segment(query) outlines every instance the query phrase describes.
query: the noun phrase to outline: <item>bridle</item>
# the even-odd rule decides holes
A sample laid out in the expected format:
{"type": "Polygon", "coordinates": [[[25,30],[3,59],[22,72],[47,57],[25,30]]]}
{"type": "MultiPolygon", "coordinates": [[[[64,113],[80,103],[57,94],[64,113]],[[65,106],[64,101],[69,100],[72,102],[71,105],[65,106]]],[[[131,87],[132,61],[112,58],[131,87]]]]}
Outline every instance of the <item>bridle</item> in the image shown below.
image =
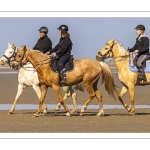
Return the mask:
{"type": "Polygon", "coordinates": [[[113,45],[111,46],[107,43],[106,45],[110,46],[109,50],[104,54],[102,56],[102,54],[99,50],[98,54],[104,59],[107,54],[109,54],[110,57],[110,51],[112,54],[112,58],[114,56],[113,51],[112,51],[115,43],[111,44],[113,45]]]}
{"type": "MultiPolygon", "coordinates": [[[[24,65],[22,64],[25,60],[28,61],[28,53],[29,49],[26,49],[26,50],[23,54],[20,60],[18,61],[15,59],[14,61],[18,63],[18,68],[22,68],[21,67],[25,69],[26,70],[28,69],[24,68],[24,65]],[[24,59],[23,60],[23,58],[24,58],[24,59]]],[[[47,55],[45,53],[45,55],[43,59],[40,63],[41,64],[37,64],[39,65],[35,68],[33,69],[35,70],[27,70],[30,71],[34,71],[35,72],[43,63],[44,62],[47,55]]],[[[19,53],[20,52],[16,53],[19,54],[19,53]]],[[[30,68],[29,66],[28,68],[30,68]]],[[[32,66],[31,68],[33,68],[32,66]]]]}
{"type": "MultiPolygon", "coordinates": [[[[24,68],[22,63],[26,60],[27,60],[27,56],[29,49],[26,49],[24,53],[20,53],[23,54],[20,60],[19,61],[15,59],[17,58],[15,58],[14,57],[14,62],[17,62],[18,64],[18,65],[17,69],[23,67],[24,68]]],[[[16,55],[20,54],[19,53],[18,51],[15,56],[16,57],[16,55]]]]}
{"type": "MultiPolygon", "coordinates": [[[[114,57],[113,48],[115,44],[114,42],[111,47],[108,43],[106,45],[110,46],[109,50],[104,54],[102,56],[102,54],[99,50],[98,55],[100,55],[102,59],[103,62],[105,58],[105,56],[109,54],[109,57],[111,52],[112,56],[110,57],[116,58],[122,57],[121,58],[128,56],[130,55],[126,55],[118,56],[114,57]]],[[[120,60],[113,61],[115,62],[122,61],[122,59],[118,59],[120,60]]],[[[110,61],[112,61],[111,59],[110,61]]],[[[108,60],[108,62],[109,62],[109,61],[108,60]]]]}
{"type": "Polygon", "coordinates": [[[7,60],[8,65],[11,67],[11,62],[14,61],[15,57],[16,56],[18,52],[18,48],[16,47],[11,47],[14,51],[12,55],[9,57],[8,57],[5,55],[2,56],[5,57],[7,60]]]}

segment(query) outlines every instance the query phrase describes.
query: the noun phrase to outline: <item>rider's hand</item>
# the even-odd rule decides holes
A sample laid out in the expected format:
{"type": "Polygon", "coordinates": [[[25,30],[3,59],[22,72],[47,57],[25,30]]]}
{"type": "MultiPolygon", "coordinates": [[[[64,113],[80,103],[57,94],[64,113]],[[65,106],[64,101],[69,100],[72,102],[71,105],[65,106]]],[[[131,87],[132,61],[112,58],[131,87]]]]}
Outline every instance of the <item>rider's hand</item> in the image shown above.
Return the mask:
{"type": "Polygon", "coordinates": [[[44,54],[48,55],[50,54],[50,53],[49,51],[44,54]]]}
{"type": "Polygon", "coordinates": [[[56,57],[56,53],[55,54],[54,52],[53,57],[56,57]]]}
{"type": "Polygon", "coordinates": [[[139,50],[135,50],[135,52],[139,52],[139,50]]]}

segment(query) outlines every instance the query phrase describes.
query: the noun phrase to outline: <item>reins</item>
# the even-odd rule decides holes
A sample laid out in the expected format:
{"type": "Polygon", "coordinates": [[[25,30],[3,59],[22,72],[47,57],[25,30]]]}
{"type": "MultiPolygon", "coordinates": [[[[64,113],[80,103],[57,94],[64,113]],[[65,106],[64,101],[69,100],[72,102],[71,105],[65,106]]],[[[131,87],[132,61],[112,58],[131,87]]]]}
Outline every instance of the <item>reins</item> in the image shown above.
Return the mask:
{"type": "MultiPolygon", "coordinates": [[[[47,57],[45,56],[50,56],[50,57],[53,55],[47,55],[45,54],[43,59],[41,60],[43,61],[39,61],[40,63],[34,65],[38,67],[35,67],[37,68],[31,67],[24,67],[24,65],[22,65],[22,62],[29,59],[27,59],[28,57],[28,55],[27,55],[29,50],[31,49],[27,49],[25,53],[23,54],[27,56],[24,58],[24,57],[25,56],[21,57],[25,59],[19,61],[14,60],[19,63],[20,68],[22,68],[28,71],[32,71],[36,72],[37,70],[41,65],[47,64],[49,63],[45,63],[43,62],[50,59],[51,58],[44,59],[47,57]],[[33,70],[29,70],[25,68],[34,68],[33,70]],[[38,65],[39,66],[37,66],[37,65],[38,65]]],[[[37,52],[37,51],[35,52],[40,53],[42,52],[37,52]]]]}

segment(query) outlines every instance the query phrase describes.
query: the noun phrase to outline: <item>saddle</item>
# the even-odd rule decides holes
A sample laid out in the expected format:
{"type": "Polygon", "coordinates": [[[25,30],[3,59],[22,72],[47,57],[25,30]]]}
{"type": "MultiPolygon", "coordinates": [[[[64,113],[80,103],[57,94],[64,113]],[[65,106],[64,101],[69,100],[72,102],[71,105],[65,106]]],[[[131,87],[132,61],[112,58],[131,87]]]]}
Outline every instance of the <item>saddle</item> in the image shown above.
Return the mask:
{"type": "MultiPolygon", "coordinates": [[[[50,67],[53,72],[59,73],[60,72],[58,66],[58,61],[59,59],[52,57],[51,58],[50,63],[50,67]]],[[[74,68],[74,64],[73,59],[74,61],[73,55],[70,55],[70,57],[68,61],[67,63],[66,61],[65,68],[66,72],[71,72],[74,68]]]]}
{"type": "MultiPolygon", "coordinates": [[[[133,72],[138,72],[138,76],[140,76],[141,72],[140,74],[137,63],[138,57],[136,56],[133,57],[132,55],[132,58],[130,60],[130,70],[133,72]]],[[[144,67],[145,73],[150,73],[150,58],[148,58],[142,65],[143,69],[144,67]]],[[[136,85],[145,85],[146,82],[142,80],[141,82],[139,78],[137,78],[136,85]]]]}

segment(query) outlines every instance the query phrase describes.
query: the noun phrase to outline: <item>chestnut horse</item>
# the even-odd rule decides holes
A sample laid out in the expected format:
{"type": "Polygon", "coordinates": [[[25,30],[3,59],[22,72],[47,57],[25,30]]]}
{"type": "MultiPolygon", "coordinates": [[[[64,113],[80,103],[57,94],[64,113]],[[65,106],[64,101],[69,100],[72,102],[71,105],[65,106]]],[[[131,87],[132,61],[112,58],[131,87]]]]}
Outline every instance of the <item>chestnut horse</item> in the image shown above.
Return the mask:
{"type": "MultiPolygon", "coordinates": [[[[66,72],[66,76],[67,82],[66,86],[71,86],[83,82],[89,94],[89,97],[85,104],[83,105],[81,110],[80,115],[83,115],[83,113],[87,106],[92,100],[96,95],[99,105],[99,112],[97,116],[103,115],[104,113],[103,109],[102,96],[100,92],[98,90],[97,85],[101,75],[103,75],[102,78],[102,83],[106,84],[105,85],[105,88],[112,97],[115,98],[115,94],[118,94],[116,88],[116,86],[114,82],[114,77],[109,67],[106,63],[93,60],[87,58],[83,58],[83,59],[74,60],[74,70],[70,72],[66,72]]],[[[41,84],[41,94],[39,106],[34,116],[38,116],[41,111],[41,108],[44,101],[45,96],[47,92],[48,87],[52,87],[58,98],[60,103],[62,104],[66,112],[66,116],[70,116],[70,113],[68,108],[63,100],[62,95],[60,89],[60,83],[59,74],[52,71],[49,65],[50,61],[50,56],[37,52],[37,51],[26,48],[26,44],[19,49],[18,53],[15,58],[16,62],[13,62],[12,66],[16,67],[20,64],[25,64],[29,61],[37,71],[38,73],[38,77],[41,84]]]]}
{"type": "MultiPolygon", "coordinates": [[[[34,69],[31,63],[28,62],[26,65],[22,66],[19,67],[18,72],[18,88],[16,96],[14,100],[14,102],[11,109],[9,110],[9,114],[12,114],[15,109],[17,101],[18,101],[23,91],[26,87],[32,87],[36,93],[39,99],[41,95],[40,84],[37,73],[34,69]]],[[[7,63],[11,68],[11,63],[16,55],[18,51],[18,48],[13,44],[15,43],[11,44],[8,43],[8,46],[4,53],[4,55],[0,59],[0,63],[1,65],[5,65],[7,63]]],[[[73,108],[71,112],[72,113],[76,113],[77,111],[76,104],[77,94],[76,94],[71,86],[64,86],[62,87],[65,94],[63,100],[66,100],[71,96],[73,100],[73,108]]],[[[84,85],[75,85],[75,88],[78,90],[83,91],[84,89],[84,85]]],[[[47,107],[45,103],[43,103],[43,109],[44,107],[43,113],[47,113],[47,107]]],[[[59,102],[56,106],[55,111],[58,112],[60,108],[61,104],[59,102]]]]}
{"type": "MultiPolygon", "coordinates": [[[[100,61],[102,61],[107,58],[113,58],[115,64],[118,70],[118,75],[119,79],[123,86],[122,87],[121,91],[119,95],[119,99],[123,106],[126,108],[130,115],[134,115],[135,114],[134,97],[134,89],[137,82],[138,73],[136,72],[132,72],[129,67],[130,58],[130,54],[129,51],[125,50],[122,45],[123,44],[118,43],[116,40],[112,39],[113,40],[109,40],[106,44],[96,55],[96,59],[100,61]],[[131,104],[131,108],[123,101],[123,97],[128,90],[129,90],[130,100],[131,104]]],[[[144,81],[139,84],[150,84],[150,73],[146,73],[147,81],[147,82],[144,81]]]]}

